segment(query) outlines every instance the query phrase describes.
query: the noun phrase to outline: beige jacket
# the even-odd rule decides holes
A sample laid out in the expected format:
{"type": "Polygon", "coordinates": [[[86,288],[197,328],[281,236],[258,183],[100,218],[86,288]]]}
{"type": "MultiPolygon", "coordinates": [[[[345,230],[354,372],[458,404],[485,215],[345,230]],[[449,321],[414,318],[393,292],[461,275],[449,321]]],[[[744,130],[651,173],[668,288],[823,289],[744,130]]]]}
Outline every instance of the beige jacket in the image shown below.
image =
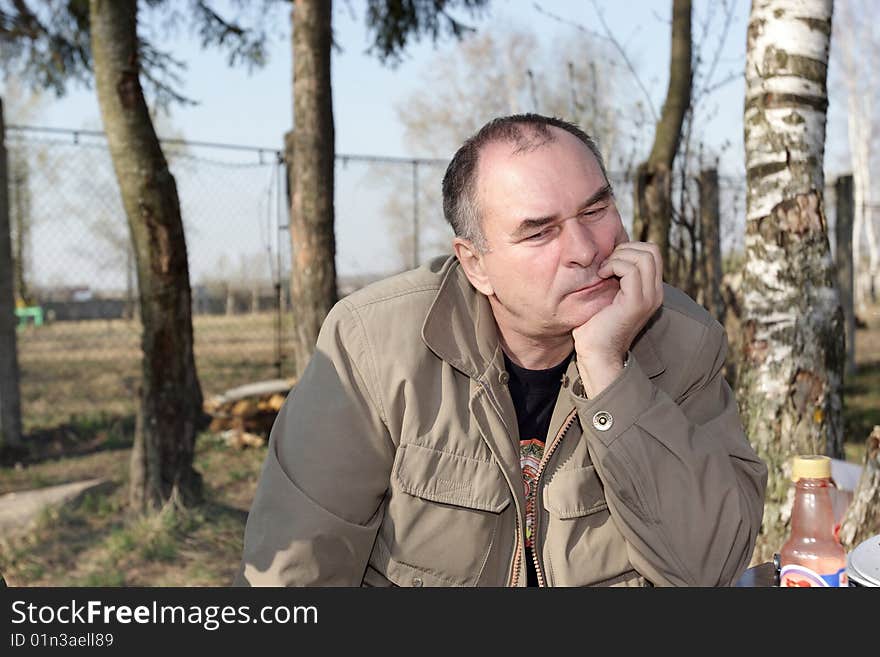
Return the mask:
{"type": "MultiPolygon", "coordinates": [[[[422,268],[376,283],[343,299],[330,312],[321,331],[313,359],[277,417],[246,529],[243,559],[235,584],[342,586],[525,586],[524,493],[518,449],[518,430],[494,319],[487,299],[470,285],[455,258],[440,258],[422,268]]],[[[632,346],[628,365],[615,382],[594,399],[585,400],[573,358],[555,406],[537,486],[536,565],[542,583],[553,586],[610,585],[728,585],[748,566],[761,521],[767,472],[743,433],[734,397],[721,374],[727,341],[722,327],[681,291],[666,285],[664,304],[632,346]]]]}

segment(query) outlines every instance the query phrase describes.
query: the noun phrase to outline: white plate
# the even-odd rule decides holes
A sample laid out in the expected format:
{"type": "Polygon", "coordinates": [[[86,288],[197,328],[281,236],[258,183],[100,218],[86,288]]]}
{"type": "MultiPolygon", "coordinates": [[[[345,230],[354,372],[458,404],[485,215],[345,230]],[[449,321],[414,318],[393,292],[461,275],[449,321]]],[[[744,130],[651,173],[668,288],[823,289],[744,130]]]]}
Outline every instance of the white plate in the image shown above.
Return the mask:
{"type": "Polygon", "coordinates": [[[847,576],[860,586],[873,587],[880,587],[880,534],[867,539],[854,548],[847,557],[847,576]]]}

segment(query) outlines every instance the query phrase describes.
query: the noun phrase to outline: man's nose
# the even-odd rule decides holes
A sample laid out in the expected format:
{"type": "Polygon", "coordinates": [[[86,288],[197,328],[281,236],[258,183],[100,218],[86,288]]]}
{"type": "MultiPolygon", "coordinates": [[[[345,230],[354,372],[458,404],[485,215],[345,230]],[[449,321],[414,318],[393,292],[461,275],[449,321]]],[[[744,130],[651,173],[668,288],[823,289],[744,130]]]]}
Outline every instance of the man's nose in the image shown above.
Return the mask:
{"type": "Polygon", "coordinates": [[[589,267],[595,258],[598,250],[594,237],[590,228],[581,224],[577,217],[564,222],[563,235],[565,250],[565,261],[572,266],[589,267]]]}

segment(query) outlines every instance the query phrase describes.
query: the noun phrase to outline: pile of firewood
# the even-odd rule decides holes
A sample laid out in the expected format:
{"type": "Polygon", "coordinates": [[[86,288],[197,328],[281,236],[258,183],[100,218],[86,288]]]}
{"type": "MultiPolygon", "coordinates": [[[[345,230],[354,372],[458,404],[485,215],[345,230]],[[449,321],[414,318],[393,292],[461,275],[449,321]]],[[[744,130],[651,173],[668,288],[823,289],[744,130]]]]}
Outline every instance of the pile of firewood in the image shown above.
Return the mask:
{"type": "Polygon", "coordinates": [[[294,383],[294,379],[276,379],[252,383],[238,387],[206,399],[203,405],[204,411],[213,417],[208,430],[219,435],[229,446],[241,449],[248,446],[258,447],[266,444],[269,432],[276,417],[294,383]]]}

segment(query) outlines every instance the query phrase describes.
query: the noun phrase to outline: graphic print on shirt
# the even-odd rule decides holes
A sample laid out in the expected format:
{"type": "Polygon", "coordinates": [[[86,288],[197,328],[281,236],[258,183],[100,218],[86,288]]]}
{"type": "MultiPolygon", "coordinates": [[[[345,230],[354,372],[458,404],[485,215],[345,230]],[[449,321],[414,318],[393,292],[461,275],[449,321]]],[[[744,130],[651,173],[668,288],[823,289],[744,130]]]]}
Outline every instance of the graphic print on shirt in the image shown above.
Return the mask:
{"type": "Polygon", "coordinates": [[[535,489],[537,482],[538,468],[544,453],[545,441],[538,439],[520,440],[521,463],[526,503],[526,513],[525,542],[527,548],[532,549],[534,542],[533,530],[535,515],[535,489]]]}

